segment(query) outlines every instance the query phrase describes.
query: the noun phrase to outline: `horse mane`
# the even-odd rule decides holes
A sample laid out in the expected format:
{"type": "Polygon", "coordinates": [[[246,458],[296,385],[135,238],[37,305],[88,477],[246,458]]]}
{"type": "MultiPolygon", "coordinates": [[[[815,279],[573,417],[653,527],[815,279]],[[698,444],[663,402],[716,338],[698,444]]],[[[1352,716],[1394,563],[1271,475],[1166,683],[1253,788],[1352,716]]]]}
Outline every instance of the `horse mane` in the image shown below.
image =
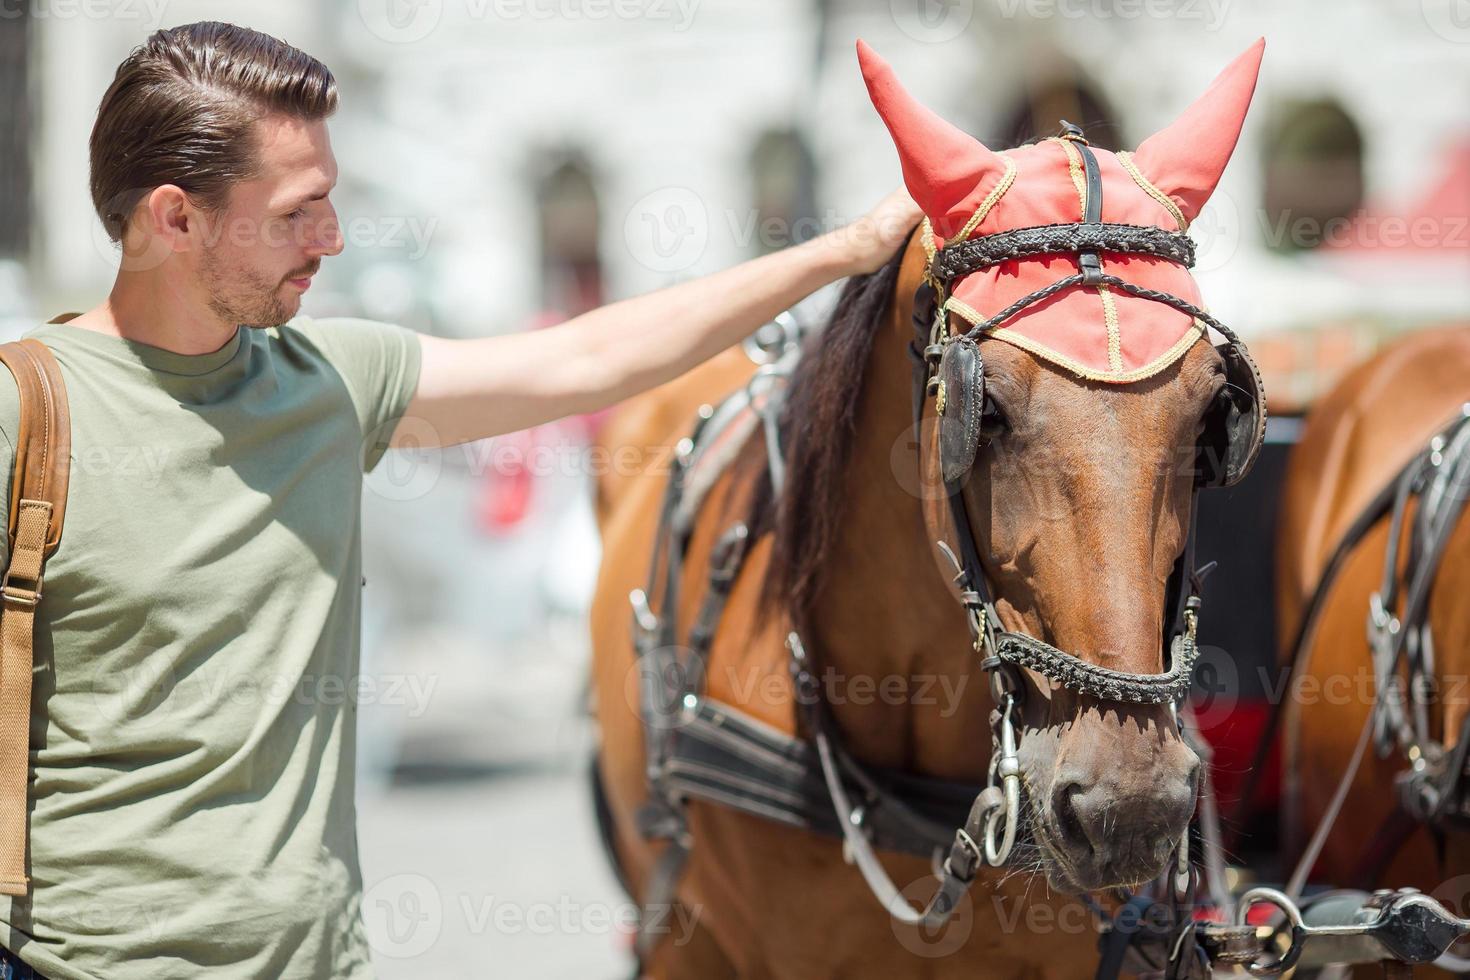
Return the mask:
{"type": "MultiPolygon", "coordinates": [[[[774,530],[773,547],[760,593],[758,619],[783,609],[799,629],[804,628],[824,581],[829,550],[845,506],[844,480],[856,433],[860,392],[874,344],[877,324],[893,296],[906,247],[901,249],[877,272],[848,279],[827,325],[805,337],[801,357],[792,377],[780,424],[787,475],[781,498],[773,500],[769,478],[763,479],[751,502],[748,522],[753,538],[765,530],[774,530]]],[[[763,466],[765,452],[753,456],[763,466]]]]}

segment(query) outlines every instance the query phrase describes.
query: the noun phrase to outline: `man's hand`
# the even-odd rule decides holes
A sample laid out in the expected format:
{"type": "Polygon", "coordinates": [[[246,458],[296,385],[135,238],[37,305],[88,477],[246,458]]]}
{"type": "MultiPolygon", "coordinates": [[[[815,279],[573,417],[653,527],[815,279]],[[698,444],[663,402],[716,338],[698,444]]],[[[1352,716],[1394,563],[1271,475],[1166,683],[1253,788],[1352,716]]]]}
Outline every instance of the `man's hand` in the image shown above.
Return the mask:
{"type": "Polygon", "coordinates": [[[850,250],[851,274],[867,274],[881,268],[903,243],[922,217],[920,209],[904,188],[900,187],[888,195],[866,215],[851,224],[832,233],[838,244],[850,250]]]}
{"type": "Polygon", "coordinates": [[[599,410],[679,375],[739,341],[808,294],[839,278],[873,272],[894,256],[921,216],[906,191],[891,193],[859,221],[794,247],[755,259],[714,274],[594,310],[558,326],[531,332],[468,341],[421,336],[422,364],[417,390],[393,436],[392,446],[450,445],[514,431],[570,415],[599,410]]]}

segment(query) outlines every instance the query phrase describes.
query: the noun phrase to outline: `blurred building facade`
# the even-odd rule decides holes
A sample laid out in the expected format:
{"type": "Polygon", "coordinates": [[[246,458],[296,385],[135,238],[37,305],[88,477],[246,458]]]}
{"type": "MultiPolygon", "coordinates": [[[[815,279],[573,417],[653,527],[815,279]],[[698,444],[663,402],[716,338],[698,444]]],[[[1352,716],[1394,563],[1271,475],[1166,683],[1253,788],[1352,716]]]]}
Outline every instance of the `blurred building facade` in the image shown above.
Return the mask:
{"type": "Polygon", "coordinates": [[[496,333],[701,273],[809,236],[852,217],[899,179],[894,154],[866,99],[852,54],[852,39],[862,35],[890,59],[916,96],[995,147],[1052,131],[1058,115],[1076,116],[1103,145],[1132,146],[1171,119],[1233,55],[1261,33],[1269,40],[1252,118],[1214,202],[1192,229],[1203,247],[1199,276],[1217,312],[1248,335],[1363,316],[1404,323],[1465,316],[1470,307],[1462,157],[1470,143],[1470,25],[1456,22],[1452,0],[1353,0],[1326,7],[1250,0],[868,0],[380,0],[112,3],[107,17],[57,3],[19,6],[3,25],[5,226],[0,252],[21,261],[36,314],[97,301],[116,261],[89,208],[85,144],[97,103],[117,62],[154,27],[215,17],[270,31],[325,59],[340,78],[343,105],[333,125],[347,253],[327,264],[307,309],[375,315],[451,336],[496,333]],[[1411,218],[1430,202],[1460,213],[1427,230],[1428,247],[1373,247],[1394,235],[1392,217],[1411,218]],[[1363,208],[1380,224],[1352,223],[1363,208]]]}

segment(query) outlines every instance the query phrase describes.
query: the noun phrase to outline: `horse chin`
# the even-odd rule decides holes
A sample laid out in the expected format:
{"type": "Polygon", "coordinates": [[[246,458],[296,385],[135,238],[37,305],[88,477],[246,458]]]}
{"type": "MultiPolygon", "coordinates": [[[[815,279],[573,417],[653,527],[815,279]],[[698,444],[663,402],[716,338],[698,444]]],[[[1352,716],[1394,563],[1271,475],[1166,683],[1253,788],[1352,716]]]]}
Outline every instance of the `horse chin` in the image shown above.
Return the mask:
{"type": "Polygon", "coordinates": [[[1092,890],[1080,882],[1080,876],[1071,863],[1064,855],[1060,848],[1053,844],[1043,827],[1043,821],[1039,820],[1033,821],[1032,833],[1035,840],[1040,859],[1039,863],[1046,876],[1049,887],[1056,892],[1067,894],[1082,894],[1092,890]]]}
{"type": "Polygon", "coordinates": [[[1134,888],[1154,881],[1167,867],[1168,859],[1160,860],[1158,867],[1142,871],[1122,872],[1104,862],[1098,862],[1092,854],[1083,862],[1073,861],[1056,842],[1043,817],[1033,820],[1031,830],[1040,858],[1039,863],[1047,878],[1049,887],[1054,891],[1067,894],[1082,894],[1121,888],[1134,888]]]}

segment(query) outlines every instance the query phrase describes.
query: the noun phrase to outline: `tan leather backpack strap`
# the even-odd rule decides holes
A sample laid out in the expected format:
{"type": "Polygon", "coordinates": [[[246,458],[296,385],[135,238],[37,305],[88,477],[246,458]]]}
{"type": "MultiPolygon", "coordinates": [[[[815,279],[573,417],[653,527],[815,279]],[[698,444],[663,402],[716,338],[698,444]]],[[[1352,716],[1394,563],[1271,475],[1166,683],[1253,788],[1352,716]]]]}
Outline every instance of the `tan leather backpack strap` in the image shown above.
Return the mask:
{"type": "Polygon", "coordinates": [[[10,559],[0,584],[0,894],[23,896],[29,888],[26,872],[33,633],[36,607],[41,597],[44,563],[60,543],[69,478],[71,424],[65,391],[58,366],[46,345],[33,339],[0,345],[0,360],[15,376],[20,396],[20,417],[14,442],[15,456],[8,520],[10,559]]]}

